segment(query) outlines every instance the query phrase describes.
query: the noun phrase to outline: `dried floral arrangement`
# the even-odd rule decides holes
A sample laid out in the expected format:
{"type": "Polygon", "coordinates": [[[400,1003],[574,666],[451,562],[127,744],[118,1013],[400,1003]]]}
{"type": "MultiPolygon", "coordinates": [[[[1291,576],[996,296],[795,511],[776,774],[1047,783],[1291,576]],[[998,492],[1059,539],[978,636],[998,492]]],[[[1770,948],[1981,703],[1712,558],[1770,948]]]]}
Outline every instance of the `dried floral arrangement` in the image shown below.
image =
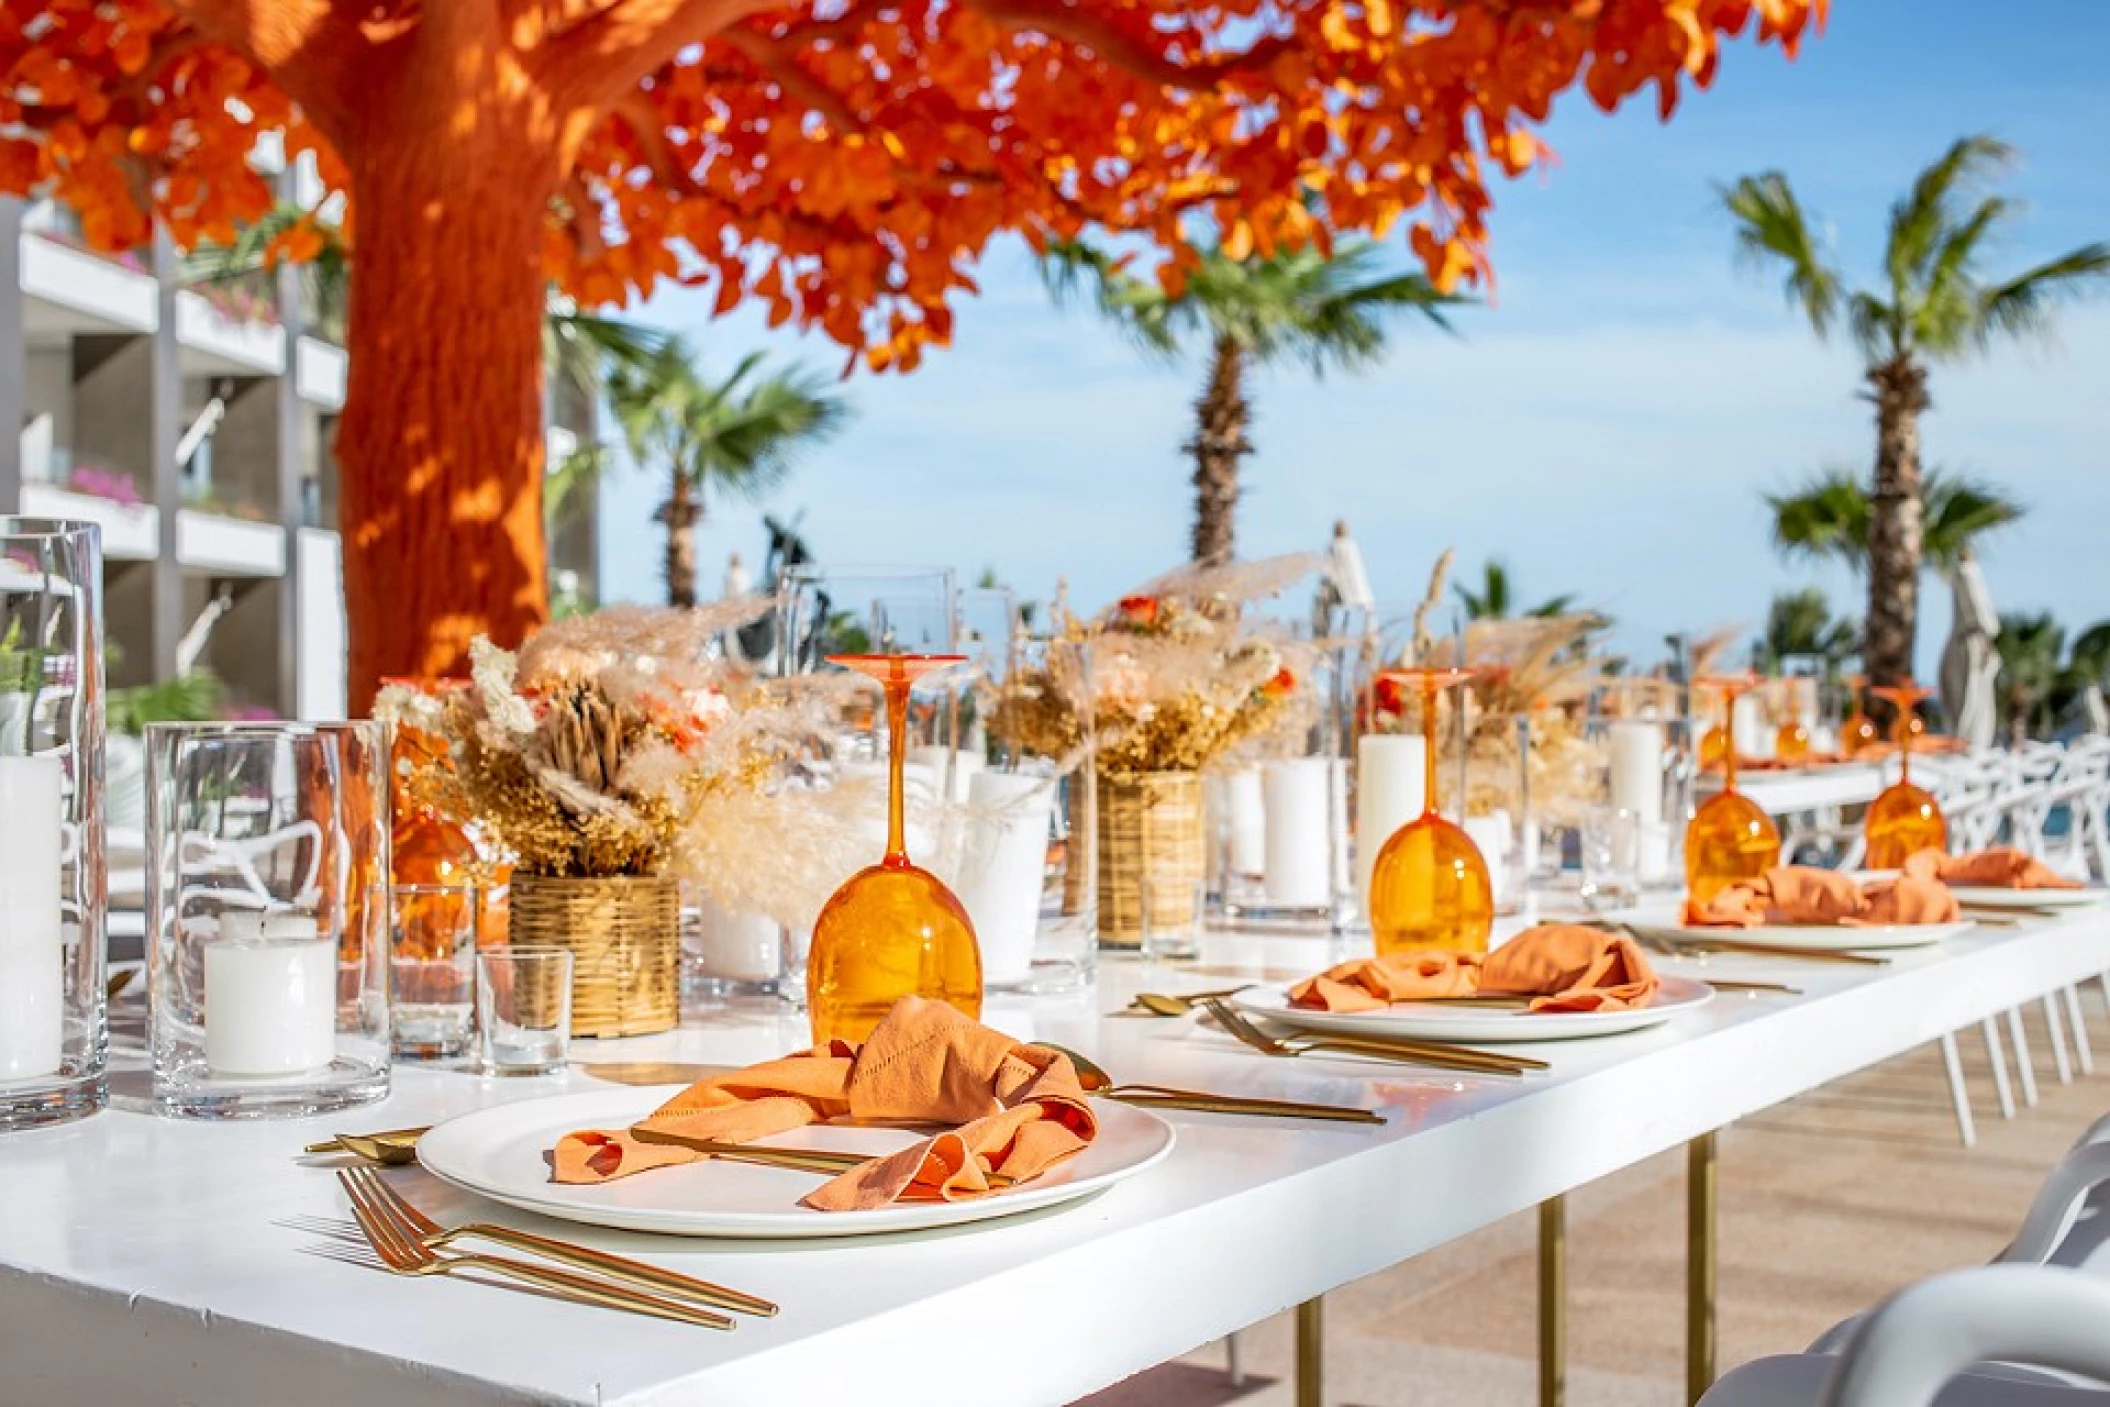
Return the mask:
{"type": "Polygon", "coordinates": [[[1195,772],[1236,754],[1288,738],[1317,717],[1305,660],[1312,647],[1289,639],[1287,631],[1253,619],[1247,608],[1317,569],[1319,558],[1297,555],[1223,567],[1181,569],[1140,586],[1089,623],[1063,612],[1053,624],[1060,635],[1092,645],[1091,681],[1066,676],[1060,666],[1022,670],[989,705],[990,733],[1051,757],[1070,757],[1082,747],[1087,701],[1099,771],[1116,779],[1157,772],[1195,772]]]}
{"type": "Polygon", "coordinates": [[[742,600],[688,612],[625,607],[559,622],[535,636],[516,656],[480,638],[473,644],[471,684],[436,696],[404,687],[384,691],[376,712],[446,742],[448,765],[408,763],[413,773],[403,779],[407,795],[490,827],[526,874],[554,877],[641,875],[667,872],[678,833],[716,794],[757,788],[773,765],[775,737],[768,709],[758,708],[760,684],[746,667],[724,659],[711,648],[714,641],[769,609],[765,601],[742,600]]]}

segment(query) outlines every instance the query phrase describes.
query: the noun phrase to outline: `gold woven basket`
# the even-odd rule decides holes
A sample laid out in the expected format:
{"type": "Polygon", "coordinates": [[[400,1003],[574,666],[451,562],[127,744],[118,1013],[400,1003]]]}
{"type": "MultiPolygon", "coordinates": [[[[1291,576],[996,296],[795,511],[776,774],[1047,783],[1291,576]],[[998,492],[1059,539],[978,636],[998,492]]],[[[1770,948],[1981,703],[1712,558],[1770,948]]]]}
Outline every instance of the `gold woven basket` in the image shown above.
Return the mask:
{"type": "Polygon", "coordinates": [[[1202,882],[1206,873],[1206,838],[1201,777],[1194,772],[1162,772],[1121,776],[1101,775],[1097,781],[1099,941],[1106,947],[1139,947],[1143,936],[1146,876],[1152,918],[1168,927],[1192,920],[1192,887],[1202,882]]]}
{"type": "Polygon", "coordinates": [[[675,879],[658,877],[552,878],[515,873],[511,881],[509,941],[514,948],[569,949],[574,955],[572,1034],[581,1037],[613,1037],[649,1034],[673,1029],[679,1020],[679,891],[675,879]]]}

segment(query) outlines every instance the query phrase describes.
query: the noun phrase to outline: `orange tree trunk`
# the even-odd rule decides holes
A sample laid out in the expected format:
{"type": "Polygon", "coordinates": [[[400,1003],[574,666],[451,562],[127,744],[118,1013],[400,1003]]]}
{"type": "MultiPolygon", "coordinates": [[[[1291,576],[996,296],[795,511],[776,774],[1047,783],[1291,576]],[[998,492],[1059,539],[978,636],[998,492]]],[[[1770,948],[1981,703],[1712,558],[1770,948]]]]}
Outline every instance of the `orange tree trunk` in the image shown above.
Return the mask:
{"type": "Polygon", "coordinates": [[[337,445],[350,652],[348,701],[355,715],[368,709],[381,679],[392,676],[441,677],[466,674],[468,642],[480,632],[509,648],[547,619],[546,552],[542,525],[543,449],[541,335],[545,298],[540,239],[556,158],[546,145],[507,133],[506,105],[480,93],[411,94],[399,88],[388,119],[394,136],[369,131],[349,159],[357,218],[357,262],[350,281],[349,381],[337,445]],[[471,131],[449,118],[473,111],[471,131]]]}

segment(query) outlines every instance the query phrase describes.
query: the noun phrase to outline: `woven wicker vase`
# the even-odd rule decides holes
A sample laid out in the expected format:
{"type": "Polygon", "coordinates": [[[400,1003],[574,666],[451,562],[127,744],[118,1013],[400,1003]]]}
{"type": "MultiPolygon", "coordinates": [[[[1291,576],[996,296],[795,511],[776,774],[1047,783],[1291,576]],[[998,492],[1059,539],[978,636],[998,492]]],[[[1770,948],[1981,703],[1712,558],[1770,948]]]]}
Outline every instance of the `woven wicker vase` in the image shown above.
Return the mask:
{"type": "Polygon", "coordinates": [[[1141,945],[1144,925],[1145,880],[1148,876],[1154,918],[1170,926],[1191,917],[1192,899],[1182,899],[1182,885],[1190,889],[1205,878],[1206,848],[1201,777],[1196,772],[1161,772],[1116,777],[1103,774],[1098,778],[1098,899],[1100,946],[1133,949],[1141,945]]]}
{"type": "Polygon", "coordinates": [[[679,890],[675,879],[660,877],[554,878],[515,873],[511,880],[509,942],[516,948],[557,948],[571,951],[574,955],[572,1034],[579,1037],[613,1037],[649,1034],[673,1029],[679,1020],[679,890]]]}

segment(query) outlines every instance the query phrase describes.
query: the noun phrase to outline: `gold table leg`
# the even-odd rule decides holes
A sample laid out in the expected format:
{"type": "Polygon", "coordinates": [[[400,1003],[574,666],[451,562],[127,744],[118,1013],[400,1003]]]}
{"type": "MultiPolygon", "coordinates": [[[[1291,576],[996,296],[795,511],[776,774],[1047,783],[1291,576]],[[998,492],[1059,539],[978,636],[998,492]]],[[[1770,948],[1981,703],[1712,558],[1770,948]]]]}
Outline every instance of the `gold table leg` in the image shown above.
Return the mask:
{"type": "Polygon", "coordinates": [[[1538,1281],[1539,1313],[1539,1407],[1561,1407],[1565,1399],[1565,1336],[1566,1226],[1564,1197],[1558,1195],[1539,1204],[1538,1281]]]}
{"type": "Polygon", "coordinates": [[[1324,1334],[1323,1325],[1323,1296],[1317,1296],[1298,1305],[1296,1312],[1296,1407],[1322,1407],[1324,1334]]]}
{"type": "Polygon", "coordinates": [[[1707,1132],[1688,1144],[1688,1271],[1687,1402],[1697,1404],[1714,1381],[1716,1368],[1716,1309],[1718,1166],[1716,1132],[1707,1132]]]}

